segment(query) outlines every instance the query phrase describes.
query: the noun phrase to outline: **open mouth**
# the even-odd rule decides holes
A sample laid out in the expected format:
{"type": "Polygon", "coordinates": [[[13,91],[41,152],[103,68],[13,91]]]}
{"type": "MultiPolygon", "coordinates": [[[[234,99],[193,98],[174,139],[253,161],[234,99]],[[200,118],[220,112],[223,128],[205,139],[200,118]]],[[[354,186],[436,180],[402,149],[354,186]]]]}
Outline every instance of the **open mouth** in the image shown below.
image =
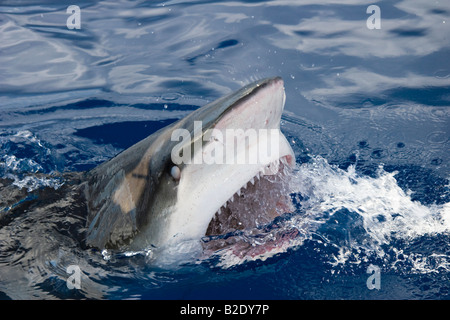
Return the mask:
{"type": "MultiPolygon", "coordinates": [[[[267,241],[263,239],[266,235],[268,225],[272,223],[274,219],[286,213],[293,212],[294,208],[290,197],[289,186],[289,181],[292,176],[292,167],[290,164],[293,156],[287,155],[271,163],[260,171],[234,194],[215,214],[209,224],[203,240],[204,247],[209,251],[216,251],[238,243],[240,244],[239,252],[243,253],[242,246],[244,241],[249,246],[254,246],[255,243],[251,241],[245,241],[252,237],[259,240],[258,244],[266,243],[267,241]]],[[[269,234],[271,243],[275,240],[272,233],[269,234]]]]}

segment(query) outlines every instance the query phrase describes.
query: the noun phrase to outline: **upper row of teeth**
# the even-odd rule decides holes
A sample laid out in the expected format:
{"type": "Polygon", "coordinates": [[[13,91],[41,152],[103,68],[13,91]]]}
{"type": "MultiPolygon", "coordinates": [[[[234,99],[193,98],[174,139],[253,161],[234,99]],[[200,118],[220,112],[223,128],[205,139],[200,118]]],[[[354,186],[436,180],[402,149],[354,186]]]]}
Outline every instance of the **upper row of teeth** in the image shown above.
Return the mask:
{"type": "Polygon", "coordinates": [[[226,201],[224,205],[220,208],[219,207],[218,214],[222,213],[221,212],[222,208],[227,208],[228,203],[233,202],[234,202],[235,196],[236,196],[240,197],[242,190],[247,188],[250,184],[254,185],[256,180],[260,180],[261,176],[274,174],[278,171],[280,163],[280,162],[286,165],[288,164],[286,159],[283,156],[283,158],[275,160],[268,165],[264,167],[235,193],[231,196],[231,198],[226,201]]]}

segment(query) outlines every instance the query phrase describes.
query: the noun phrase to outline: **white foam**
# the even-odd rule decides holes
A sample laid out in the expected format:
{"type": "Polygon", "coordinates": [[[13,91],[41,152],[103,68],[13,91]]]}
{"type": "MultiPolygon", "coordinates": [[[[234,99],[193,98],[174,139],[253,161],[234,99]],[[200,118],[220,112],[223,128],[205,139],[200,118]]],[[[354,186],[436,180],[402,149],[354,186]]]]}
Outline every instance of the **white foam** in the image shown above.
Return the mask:
{"type": "Polygon", "coordinates": [[[297,179],[293,179],[292,191],[300,193],[307,198],[300,204],[306,210],[319,216],[325,212],[332,214],[343,208],[356,212],[363,218],[363,226],[367,233],[378,244],[388,243],[392,235],[405,239],[430,234],[450,232],[450,204],[427,206],[411,199],[411,191],[402,191],[395,178],[396,172],[389,173],[379,167],[376,178],[358,174],[353,166],[349,166],[347,170],[343,170],[328,164],[326,160],[320,157],[316,157],[313,162],[300,165],[296,173],[297,179]]]}
{"type": "MultiPolygon", "coordinates": [[[[347,170],[343,170],[335,166],[328,164],[326,160],[320,157],[315,157],[312,161],[298,166],[295,174],[297,179],[292,179],[292,192],[300,193],[304,199],[299,202],[306,213],[306,217],[297,216],[292,220],[299,225],[305,225],[305,219],[309,219],[315,223],[318,229],[320,225],[325,223],[337,212],[342,209],[357,213],[362,219],[362,225],[365,231],[364,242],[353,242],[334,244],[338,249],[337,253],[330,257],[330,265],[343,265],[350,260],[353,264],[365,262],[369,255],[375,254],[379,258],[387,258],[384,248],[389,248],[389,258],[393,269],[405,265],[406,260],[410,266],[409,272],[428,273],[443,269],[450,270],[450,256],[436,252],[413,252],[404,253],[401,247],[397,248],[392,245],[392,239],[400,240],[404,243],[409,243],[423,236],[429,236],[450,235],[450,203],[425,205],[411,199],[411,190],[402,190],[395,179],[396,172],[388,173],[380,166],[375,177],[358,174],[353,166],[349,166],[347,170]],[[397,259],[395,255],[396,250],[401,258],[397,259]]],[[[343,230],[349,226],[342,226],[343,230]]]]}
{"type": "Polygon", "coordinates": [[[4,169],[11,172],[33,172],[35,173],[43,170],[42,166],[32,159],[22,159],[18,158],[14,155],[6,155],[0,160],[4,160],[0,163],[0,167],[6,168],[4,169]]]}
{"type": "Polygon", "coordinates": [[[13,179],[14,179],[13,185],[17,186],[19,189],[26,188],[28,192],[30,192],[43,187],[50,187],[56,190],[60,188],[65,182],[61,179],[57,178],[39,177],[31,175],[23,178],[22,179],[12,174],[8,174],[7,177],[13,179]]]}

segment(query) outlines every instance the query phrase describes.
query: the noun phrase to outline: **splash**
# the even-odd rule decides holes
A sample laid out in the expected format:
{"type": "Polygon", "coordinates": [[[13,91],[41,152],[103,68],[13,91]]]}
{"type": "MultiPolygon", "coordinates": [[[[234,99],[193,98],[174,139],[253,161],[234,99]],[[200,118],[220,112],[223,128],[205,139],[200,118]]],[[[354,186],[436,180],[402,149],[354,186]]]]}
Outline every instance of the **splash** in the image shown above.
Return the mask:
{"type": "Polygon", "coordinates": [[[410,244],[424,237],[450,236],[450,203],[426,205],[412,199],[413,191],[401,189],[396,179],[397,172],[386,172],[381,165],[372,176],[358,173],[355,166],[350,166],[345,170],[330,164],[322,157],[314,156],[307,163],[299,164],[290,175],[288,192],[294,201],[295,211],[274,222],[269,227],[261,228],[259,234],[250,237],[246,236],[245,241],[248,245],[245,252],[258,253],[260,250],[263,254],[236,254],[239,248],[234,247],[216,252],[214,256],[219,256],[219,266],[227,268],[251,261],[259,260],[263,261],[276,255],[284,254],[290,250],[301,249],[306,240],[319,241],[335,249],[329,251],[327,258],[330,266],[344,266],[350,262],[357,264],[368,261],[374,257],[388,262],[392,269],[407,265],[409,271],[426,272],[450,266],[450,255],[433,249],[425,253],[415,252],[409,249],[410,244]]]}
{"type": "Polygon", "coordinates": [[[52,153],[51,149],[36,136],[31,132],[27,130],[23,130],[13,134],[4,133],[0,134],[0,145],[1,149],[0,158],[0,178],[4,178],[12,180],[12,184],[20,189],[25,188],[30,192],[42,187],[51,187],[57,190],[64,183],[62,177],[51,176],[58,167],[56,158],[52,153]]]}
{"type": "Polygon", "coordinates": [[[11,183],[20,189],[25,188],[30,192],[40,188],[50,187],[56,190],[60,188],[64,184],[64,180],[60,177],[51,178],[47,177],[31,176],[27,176],[21,179],[16,176],[12,175],[7,175],[6,177],[15,180],[11,183]]]}
{"type": "Polygon", "coordinates": [[[345,209],[350,212],[356,213],[362,218],[364,229],[374,244],[387,244],[393,236],[397,238],[409,239],[427,234],[450,232],[450,207],[449,203],[442,205],[433,205],[427,206],[411,199],[412,191],[400,188],[395,177],[398,172],[386,172],[380,165],[374,177],[358,174],[352,164],[346,171],[335,166],[329,165],[325,159],[316,156],[312,162],[299,166],[297,173],[297,179],[293,179],[292,191],[302,195],[305,199],[300,203],[303,209],[310,212],[314,216],[332,216],[341,209],[345,209]]]}
{"type": "MultiPolygon", "coordinates": [[[[318,235],[326,242],[338,249],[329,260],[333,266],[344,265],[350,261],[358,263],[366,261],[373,256],[388,261],[391,269],[407,265],[409,271],[428,272],[450,265],[450,255],[440,248],[427,248],[426,252],[414,252],[413,247],[417,247],[423,238],[450,237],[450,203],[425,205],[412,199],[413,191],[402,189],[395,178],[398,172],[386,172],[381,165],[373,177],[358,173],[353,165],[344,170],[330,164],[322,157],[313,157],[311,162],[297,166],[296,179],[292,180],[291,190],[300,197],[299,206],[311,223],[308,233],[318,235]]],[[[292,218],[292,223],[305,225],[305,216],[299,215],[292,218]]]]}

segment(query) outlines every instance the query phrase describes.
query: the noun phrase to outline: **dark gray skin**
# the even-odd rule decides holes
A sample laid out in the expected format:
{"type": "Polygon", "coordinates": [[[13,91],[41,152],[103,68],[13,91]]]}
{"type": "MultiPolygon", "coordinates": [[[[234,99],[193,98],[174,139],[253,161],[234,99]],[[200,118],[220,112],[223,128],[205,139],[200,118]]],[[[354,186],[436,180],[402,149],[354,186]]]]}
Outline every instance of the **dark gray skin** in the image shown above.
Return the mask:
{"type": "MultiPolygon", "coordinates": [[[[171,173],[173,165],[171,158],[172,149],[180,142],[171,140],[172,131],[178,128],[187,129],[193,137],[194,121],[201,120],[203,131],[197,138],[201,139],[204,132],[215,125],[221,118],[235,107],[258,92],[258,90],[275,81],[282,81],[277,77],[258,81],[248,85],[193,112],[186,117],[158,131],[124,151],[112,159],[98,166],[86,174],[86,180],[80,186],[86,200],[87,212],[87,232],[86,243],[90,246],[101,248],[122,248],[132,244],[134,237],[148,225],[152,223],[152,217],[163,208],[175,204],[177,196],[176,189],[178,181],[171,173]]],[[[183,172],[183,165],[178,168],[183,172]]]]}

